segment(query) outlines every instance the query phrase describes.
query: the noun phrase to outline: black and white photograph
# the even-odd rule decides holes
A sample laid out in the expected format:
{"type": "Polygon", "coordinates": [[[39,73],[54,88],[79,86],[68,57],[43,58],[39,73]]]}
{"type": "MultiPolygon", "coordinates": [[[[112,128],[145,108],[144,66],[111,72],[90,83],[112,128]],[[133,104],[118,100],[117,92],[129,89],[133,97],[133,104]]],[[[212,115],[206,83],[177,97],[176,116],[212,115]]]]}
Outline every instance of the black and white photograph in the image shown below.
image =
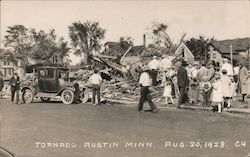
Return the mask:
{"type": "Polygon", "coordinates": [[[245,0],[143,0],[44,0],[0,0],[0,157],[250,157],[250,0],[245,0]]]}

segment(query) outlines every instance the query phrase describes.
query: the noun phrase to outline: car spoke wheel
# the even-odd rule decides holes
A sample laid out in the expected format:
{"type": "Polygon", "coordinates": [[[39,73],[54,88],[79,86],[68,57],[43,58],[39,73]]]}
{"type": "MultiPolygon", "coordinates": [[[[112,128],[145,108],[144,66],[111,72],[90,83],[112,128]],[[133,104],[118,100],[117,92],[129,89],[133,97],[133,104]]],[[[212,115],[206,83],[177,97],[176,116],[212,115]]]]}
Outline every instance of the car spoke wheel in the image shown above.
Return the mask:
{"type": "Polygon", "coordinates": [[[71,90],[66,89],[66,90],[63,91],[61,95],[61,99],[64,104],[72,104],[74,100],[74,92],[71,90]]]}
{"type": "Polygon", "coordinates": [[[25,89],[22,95],[23,102],[26,103],[32,103],[34,96],[33,92],[29,89],[25,89]]]}

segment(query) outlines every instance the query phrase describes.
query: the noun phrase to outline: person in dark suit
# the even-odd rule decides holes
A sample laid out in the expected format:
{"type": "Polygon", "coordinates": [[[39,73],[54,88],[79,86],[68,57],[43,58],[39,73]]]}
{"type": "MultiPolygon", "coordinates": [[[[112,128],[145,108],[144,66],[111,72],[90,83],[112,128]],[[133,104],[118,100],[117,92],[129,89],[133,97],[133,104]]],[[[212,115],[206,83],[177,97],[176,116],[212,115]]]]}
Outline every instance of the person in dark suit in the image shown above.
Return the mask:
{"type": "Polygon", "coordinates": [[[3,96],[2,94],[2,90],[4,87],[4,82],[2,73],[0,71],[0,98],[4,97],[3,96]]]}
{"type": "Polygon", "coordinates": [[[187,74],[187,70],[185,68],[187,65],[188,64],[184,61],[182,61],[182,63],[178,70],[177,75],[177,82],[178,80],[177,85],[178,85],[180,94],[179,99],[177,106],[178,109],[179,107],[182,103],[188,102],[187,101],[187,89],[189,85],[189,79],[187,74]]]}
{"type": "Polygon", "coordinates": [[[10,82],[11,90],[11,100],[13,103],[14,99],[16,93],[16,104],[19,104],[19,95],[20,83],[20,79],[17,73],[17,72],[12,73],[14,74],[11,78],[9,84],[10,82]]]}

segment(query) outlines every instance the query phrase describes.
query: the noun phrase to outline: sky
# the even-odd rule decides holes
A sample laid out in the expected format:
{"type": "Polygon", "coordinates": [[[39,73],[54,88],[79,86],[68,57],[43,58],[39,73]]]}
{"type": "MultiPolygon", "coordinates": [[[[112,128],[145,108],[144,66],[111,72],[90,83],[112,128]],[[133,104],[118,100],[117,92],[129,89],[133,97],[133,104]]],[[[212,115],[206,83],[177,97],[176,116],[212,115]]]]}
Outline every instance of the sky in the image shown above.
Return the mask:
{"type": "MultiPolygon", "coordinates": [[[[22,1],[13,1],[1,0],[1,39],[3,40],[7,27],[17,24],[21,24],[28,28],[34,28],[37,30],[43,30],[47,31],[53,27],[57,34],[69,41],[68,28],[73,22],[79,21],[83,22],[88,21],[98,21],[101,27],[106,30],[105,38],[102,42],[111,41],[119,41],[120,36],[131,36],[135,45],[142,45],[144,33],[149,39],[153,22],[157,22],[167,24],[168,28],[167,32],[174,43],[178,44],[183,33],[186,33],[185,41],[192,37],[198,37],[202,35],[209,38],[214,37],[218,40],[231,39],[237,38],[250,37],[250,1],[246,0],[230,1],[217,1],[219,0],[207,1],[192,0],[164,1],[128,1],[124,0],[120,1],[72,1],[68,0],[46,1],[34,1],[30,0],[22,1]]],[[[71,54],[70,56],[74,63],[79,62],[79,58],[71,54]]]]}

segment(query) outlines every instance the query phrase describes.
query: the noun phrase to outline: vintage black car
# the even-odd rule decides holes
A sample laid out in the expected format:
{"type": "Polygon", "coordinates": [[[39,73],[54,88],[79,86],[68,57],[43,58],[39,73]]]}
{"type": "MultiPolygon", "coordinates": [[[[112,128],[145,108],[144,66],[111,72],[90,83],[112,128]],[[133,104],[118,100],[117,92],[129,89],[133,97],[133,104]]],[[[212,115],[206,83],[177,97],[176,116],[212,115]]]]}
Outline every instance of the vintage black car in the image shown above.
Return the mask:
{"type": "Polygon", "coordinates": [[[42,67],[37,68],[37,76],[38,78],[35,84],[33,85],[28,86],[24,86],[21,91],[22,91],[22,98],[24,103],[31,103],[35,97],[41,98],[42,101],[48,101],[52,98],[59,98],[65,104],[72,104],[72,103],[81,101],[82,102],[86,102],[88,99],[88,93],[86,89],[87,88],[84,88],[80,89],[78,84],[77,83],[69,82],[69,69],[62,67],[57,67],[46,66],[42,67]]]}

